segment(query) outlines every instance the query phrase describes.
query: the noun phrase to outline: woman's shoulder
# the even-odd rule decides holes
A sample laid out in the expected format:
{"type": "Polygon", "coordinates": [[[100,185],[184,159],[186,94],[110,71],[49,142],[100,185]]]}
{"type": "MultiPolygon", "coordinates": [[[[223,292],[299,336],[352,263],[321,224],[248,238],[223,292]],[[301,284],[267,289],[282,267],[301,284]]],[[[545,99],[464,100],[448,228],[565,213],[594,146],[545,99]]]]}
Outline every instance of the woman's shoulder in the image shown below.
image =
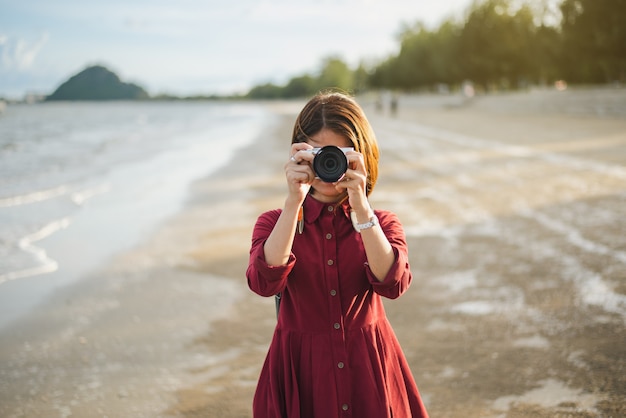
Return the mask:
{"type": "Polygon", "coordinates": [[[277,221],[279,217],[282,212],[282,209],[272,209],[274,210],[269,210],[259,215],[258,220],[259,221],[263,220],[264,221],[277,221]]]}
{"type": "Polygon", "coordinates": [[[263,213],[258,217],[254,227],[254,234],[262,234],[260,235],[268,234],[272,231],[279,217],[282,210],[278,209],[274,209],[263,213]]]}

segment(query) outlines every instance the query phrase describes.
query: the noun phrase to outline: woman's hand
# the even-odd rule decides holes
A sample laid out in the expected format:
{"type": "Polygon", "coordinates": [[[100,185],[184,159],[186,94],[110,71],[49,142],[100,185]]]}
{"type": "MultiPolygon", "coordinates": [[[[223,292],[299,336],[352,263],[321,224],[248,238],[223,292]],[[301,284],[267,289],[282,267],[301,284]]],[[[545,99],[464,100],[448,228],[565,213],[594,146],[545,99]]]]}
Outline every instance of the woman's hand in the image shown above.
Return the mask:
{"type": "Polygon", "coordinates": [[[348,192],[349,203],[351,208],[356,214],[359,222],[366,222],[373,214],[368,202],[366,193],[367,175],[363,155],[355,151],[348,151],[346,155],[349,167],[342,179],[335,184],[336,189],[341,192],[346,191],[348,192]]]}
{"type": "Polygon", "coordinates": [[[296,143],[291,146],[289,161],[285,165],[285,171],[288,187],[288,195],[283,209],[273,229],[264,245],[265,260],[269,265],[278,266],[286,265],[289,259],[296,229],[300,208],[310,189],[315,176],[310,163],[314,157],[312,153],[306,151],[314,147],[306,143],[296,143]]]}
{"type": "MultiPolygon", "coordinates": [[[[363,155],[357,152],[351,151],[346,154],[349,163],[349,167],[343,179],[336,183],[337,190],[347,190],[348,194],[350,207],[355,213],[358,223],[366,223],[375,215],[369,204],[366,193],[367,175],[363,155]]],[[[361,231],[361,236],[370,268],[375,277],[381,282],[385,279],[395,260],[395,255],[392,247],[379,224],[361,231]]]]}
{"type": "Polygon", "coordinates": [[[306,143],[295,143],[291,145],[290,160],[285,165],[285,171],[288,187],[289,198],[295,200],[299,205],[303,202],[308,192],[315,177],[311,164],[315,154],[306,151],[314,148],[306,143]]]}

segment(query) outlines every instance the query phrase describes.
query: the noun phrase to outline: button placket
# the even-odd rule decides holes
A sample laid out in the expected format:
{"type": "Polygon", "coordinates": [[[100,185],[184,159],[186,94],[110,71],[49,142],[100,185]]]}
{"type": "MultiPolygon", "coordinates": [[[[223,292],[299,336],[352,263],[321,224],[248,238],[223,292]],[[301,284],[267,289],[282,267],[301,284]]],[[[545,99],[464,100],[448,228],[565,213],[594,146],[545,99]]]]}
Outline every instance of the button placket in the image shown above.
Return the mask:
{"type": "Polygon", "coordinates": [[[335,378],[338,386],[338,406],[342,416],[352,416],[349,404],[345,402],[350,399],[350,375],[346,372],[347,368],[345,361],[347,354],[345,344],[345,328],[343,324],[339,280],[339,270],[337,240],[337,223],[341,221],[334,216],[339,209],[332,206],[327,206],[327,212],[322,215],[320,225],[323,232],[321,236],[325,261],[324,266],[326,284],[329,294],[329,328],[331,332],[332,356],[329,360],[333,362],[335,378]]]}

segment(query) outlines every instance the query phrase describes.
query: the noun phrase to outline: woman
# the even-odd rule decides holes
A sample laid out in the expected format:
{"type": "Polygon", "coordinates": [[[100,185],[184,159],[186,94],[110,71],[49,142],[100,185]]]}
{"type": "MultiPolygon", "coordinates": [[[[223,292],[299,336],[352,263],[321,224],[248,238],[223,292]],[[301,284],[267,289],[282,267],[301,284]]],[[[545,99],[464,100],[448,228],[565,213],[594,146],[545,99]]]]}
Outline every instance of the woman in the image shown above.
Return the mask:
{"type": "Polygon", "coordinates": [[[405,236],[398,218],[391,212],[371,209],[367,198],[377,181],[379,152],[373,131],[363,111],[353,99],[341,93],[320,93],[307,103],[297,118],[293,131],[290,157],[285,167],[288,192],[283,209],[266,212],[259,217],[254,228],[247,275],[249,287],[261,296],[281,295],[278,323],[260,376],[253,403],[254,417],[325,418],[349,416],[361,418],[407,417],[426,417],[427,413],[405,358],[385,314],[381,297],[397,298],[408,288],[411,278],[405,236]],[[310,150],[330,145],[354,148],[345,152],[348,166],[343,177],[336,182],[323,182],[314,172],[312,164],[316,154],[310,150]]]}

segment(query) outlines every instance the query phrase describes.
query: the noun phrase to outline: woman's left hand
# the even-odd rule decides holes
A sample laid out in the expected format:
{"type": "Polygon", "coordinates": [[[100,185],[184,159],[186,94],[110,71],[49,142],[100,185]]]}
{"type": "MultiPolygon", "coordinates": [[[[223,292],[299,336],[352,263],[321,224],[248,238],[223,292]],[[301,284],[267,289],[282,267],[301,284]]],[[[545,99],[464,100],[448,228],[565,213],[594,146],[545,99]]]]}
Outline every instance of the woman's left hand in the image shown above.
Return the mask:
{"type": "Polygon", "coordinates": [[[357,217],[366,221],[371,215],[371,211],[366,193],[367,177],[367,172],[365,167],[364,158],[362,154],[355,151],[348,151],[346,155],[348,162],[348,169],[342,179],[334,184],[340,192],[347,191],[349,200],[350,207],[356,212],[357,217]]]}
{"type": "MultiPolygon", "coordinates": [[[[367,172],[364,161],[363,155],[357,152],[351,151],[346,154],[350,168],[346,171],[344,178],[335,184],[337,190],[342,191],[347,190],[350,206],[356,216],[356,222],[361,224],[367,222],[375,215],[369,204],[366,191],[367,183],[367,172]]],[[[393,264],[395,259],[395,255],[392,247],[380,226],[378,225],[364,230],[361,235],[369,266],[373,274],[380,282],[384,281],[393,264]]]]}

